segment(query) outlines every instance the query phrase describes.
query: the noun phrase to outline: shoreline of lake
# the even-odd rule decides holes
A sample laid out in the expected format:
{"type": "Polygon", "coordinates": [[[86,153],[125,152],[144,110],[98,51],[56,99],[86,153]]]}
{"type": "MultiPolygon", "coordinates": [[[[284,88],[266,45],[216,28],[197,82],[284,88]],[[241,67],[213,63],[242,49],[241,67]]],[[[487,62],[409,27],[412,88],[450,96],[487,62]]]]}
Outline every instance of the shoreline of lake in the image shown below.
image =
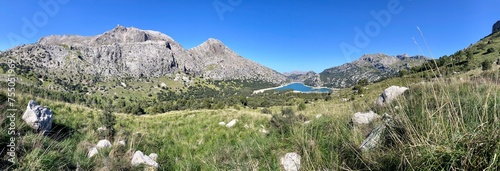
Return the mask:
{"type": "MultiPolygon", "coordinates": [[[[289,82],[291,83],[284,84],[277,87],[266,88],[264,89],[256,90],[252,93],[255,94],[262,93],[266,91],[271,90],[279,89],[284,87],[289,86],[293,84],[301,84],[305,87],[311,88],[313,90],[327,89],[331,91],[335,91],[337,89],[325,87],[315,87],[307,85],[301,82],[289,82]]],[[[293,90],[294,93],[326,93],[324,92],[320,92],[314,91],[308,92],[304,92],[296,90],[293,90]]]]}

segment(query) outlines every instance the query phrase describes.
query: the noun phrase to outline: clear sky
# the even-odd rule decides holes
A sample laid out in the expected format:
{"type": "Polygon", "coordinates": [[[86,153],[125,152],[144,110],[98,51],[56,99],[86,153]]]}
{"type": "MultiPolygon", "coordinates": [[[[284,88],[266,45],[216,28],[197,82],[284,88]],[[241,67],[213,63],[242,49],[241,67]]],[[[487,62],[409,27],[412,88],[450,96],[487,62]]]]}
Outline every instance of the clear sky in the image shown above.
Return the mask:
{"type": "Polygon", "coordinates": [[[5,50],[20,44],[33,43],[42,37],[55,34],[98,35],[119,25],[127,27],[131,26],[143,29],[160,31],[170,36],[187,49],[197,46],[209,38],[217,38],[240,55],[281,72],[297,70],[320,72],[325,69],[355,60],[364,54],[376,53],[417,55],[421,54],[414,42],[413,37],[422,48],[425,56],[431,56],[417,28],[421,29],[434,56],[438,57],[451,54],[490,34],[494,23],[500,19],[500,0],[445,0],[441,1],[431,0],[297,0],[143,0],[139,1],[125,0],[4,0],[0,2],[0,50],[5,50]]]}

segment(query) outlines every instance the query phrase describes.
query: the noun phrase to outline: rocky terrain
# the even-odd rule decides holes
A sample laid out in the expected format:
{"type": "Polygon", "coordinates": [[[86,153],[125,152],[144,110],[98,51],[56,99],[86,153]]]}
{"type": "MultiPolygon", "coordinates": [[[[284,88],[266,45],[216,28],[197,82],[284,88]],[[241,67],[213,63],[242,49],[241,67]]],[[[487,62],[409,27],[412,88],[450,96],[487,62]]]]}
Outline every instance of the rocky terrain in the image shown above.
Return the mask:
{"type": "Polygon", "coordinates": [[[500,31],[500,20],[498,21],[494,24],[492,29],[492,33],[495,33],[500,31]]]}
{"type": "Polygon", "coordinates": [[[370,54],[368,55],[364,55],[359,59],[350,63],[343,64],[343,65],[327,69],[320,73],[319,74],[320,80],[317,80],[317,77],[313,77],[305,80],[306,84],[318,86],[314,84],[323,83],[320,85],[329,87],[342,88],[352,86],[362,79],[367,79],[371,82],[397,75],[402,70],[409,69],[413,66],[419,66],[429,59],[422,56],[410,56],[406,55],[390,56],[383,54],[370,54]]]}
{"type": "Polygon", "coordinates": [[[37,43],[19,46],[4,52],[0,56],[19,59],[17,64],[42,75],[46,77],[58,77],[63,80],[70,80],[74,82],[92,83],[113,78],[152,78],[179,73],[183,73],[193,76],[197,76],[219,80],[234,79],[256,79],[276,83],[281,83],[287,80],[285,76],[273,70],[242,57],[224,45],[220,40],[210,39],[198,46],[188,50],[184,48],[170,37],[157,31],[143,30],[132,27],[117,26],[116,28],[96,36],[58,35],[41,38],[37,43]]]}

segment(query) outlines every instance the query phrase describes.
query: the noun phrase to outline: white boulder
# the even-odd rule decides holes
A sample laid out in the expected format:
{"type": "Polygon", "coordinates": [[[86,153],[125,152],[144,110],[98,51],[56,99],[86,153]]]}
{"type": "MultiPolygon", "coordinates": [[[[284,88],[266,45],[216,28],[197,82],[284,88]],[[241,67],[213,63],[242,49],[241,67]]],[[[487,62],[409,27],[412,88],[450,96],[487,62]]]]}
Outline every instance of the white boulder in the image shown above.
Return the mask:
{"type": "Polygon", "coordinates": [[[392,86],[388,88],[384,90],[384,91],[380,96],[375,102],[375,104],[381,106],[390,103],[396,98],[401,95],[406,91],[409,89],[405,87],[394,86],[392,86]]]}
{"type": "Polygon", "coordinates": [[[121,140],[117,143],[120,145],[126,145],[126,141],[125,140],[121,140]]]}
{"type": "Polygon", "coordinates": [[[363,113],[361,112],[355,113],[351,119],[351,122],[354,126],[365,125],[369,124],[376,119],[380,118],[380,116],[372,111],[368,111],[370,112],[363,113]]]}
{"type": "Polygon", "coordinates": [[[157,168],[159,167],[158,163],[149,156],[144,155],[141,151],[136,151],[133,156],[131,162],[132,165],[135,166],[142,164],[143,164],[157,168]]]}
{"type": "Polygon", "coordinates": [[[34,101],[35,100],[30,100],[27,106],[27,108],[22,117],[22,118],[27,124],[38,132],[45,133],[43,134],[49,133],[52,127],[53,115],[53,114],[49,107],[41,106],[34,101]]]}
{"type": "Polygon", "coordinates": [[[97,153],[98,155],[98,149],[96,147],[92,147],[89,151],[88,154],[88,158],[90,158],[96,155],[97,153]]]}
{"type": "Polygon", "coordinates": [[[226,127],[230,128],[234,126],[237,122],[239,120],[236,119],[231,120],[227,125],[226,123],[226,127]]]}
{"type": "Polygon", "coordinates": [[[107,148],[112,146],[111,142],[105,139],[104,140],[100,140],[97,144],[96,147],[99,148],[107,148]]]}
{"type": "Polygon", "coordinates": [[[283,167],[285,171],[297,171],[300,169],[301,161],[301,157],[299,154],[295,153],[287,153],[286,155],[280,158],[281,164],[283,167]]]}
{"type": "Polygon", "coordinates": [[[218,125],[223,126],[227,125],[226,124],[225,122],[219,122],[218,125]]]}

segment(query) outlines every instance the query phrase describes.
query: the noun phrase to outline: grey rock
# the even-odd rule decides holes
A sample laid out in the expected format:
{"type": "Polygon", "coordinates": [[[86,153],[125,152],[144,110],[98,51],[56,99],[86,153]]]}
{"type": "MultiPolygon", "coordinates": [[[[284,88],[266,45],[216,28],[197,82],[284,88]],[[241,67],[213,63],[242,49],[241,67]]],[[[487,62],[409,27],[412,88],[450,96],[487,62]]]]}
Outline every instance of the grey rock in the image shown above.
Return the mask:
{"type": "Polygon", "coordinates": [[[356,126],[367,125],[371,123],[375,120],[379,118],[380,118],[380,116],[372,111],[370,111],[368,112],[363,113],[361,112],[355,113],[351,119],[351,122],[353,126],[356,126]]]}
{"type": "Polygon", "coordinates": [[[281,165],[282,165],[284,170],[287,171],[297,171],[300,169],[301,163],[301,157],[299,154],[292,152],[294,153],[288,153],[284,156],[280,158],[281,165]]]}
{"type": "Polygon", "coordinates": [[[136,151],[133,156],[131,162],[132,165],[135,166],[142,164],[144,164],[148,166],[151,166],[157,168],[159,167],[159,164],[154,160],[150,157],[145,155],[140,151],[136,151]]]}
{"type": "Polygon", "coordinates": [[[390,103],[396,98],[401,95],[406,91],[409,89],[405,87],[394,86],[392,86],[388,88],[384,90],[384,91],[380,96],[375,102],[375,104],[381,106],[390,103]]]}
{"type": "Polygon", "coordinates": [[[27,124],[38,132],[46,134],[50,132],[51,128],[52,128],[53,114],[49,107],[41,106],[34,101],[35,100],[30,100],[27,106],[26,110],[23,115],[22,118],[27,124]]]}
{"type": "Polygon", "coordinates": [[[492,29],[492,33],[495,33],[500,31],[500,20],[498,21],[494,24],[492,29]]]}
{"type": "Polygon", "coordinates": [[[384,121],[381,123],[371,131],[367,138],[363,141],[359,148],[362,150],[360,151],[370,151],[368,150],[378,147],[381,143],[383,134],[384,135],[385,134],[388,127],[393,125],[391,116],[385,113],[382,119],[384,121]]]}

